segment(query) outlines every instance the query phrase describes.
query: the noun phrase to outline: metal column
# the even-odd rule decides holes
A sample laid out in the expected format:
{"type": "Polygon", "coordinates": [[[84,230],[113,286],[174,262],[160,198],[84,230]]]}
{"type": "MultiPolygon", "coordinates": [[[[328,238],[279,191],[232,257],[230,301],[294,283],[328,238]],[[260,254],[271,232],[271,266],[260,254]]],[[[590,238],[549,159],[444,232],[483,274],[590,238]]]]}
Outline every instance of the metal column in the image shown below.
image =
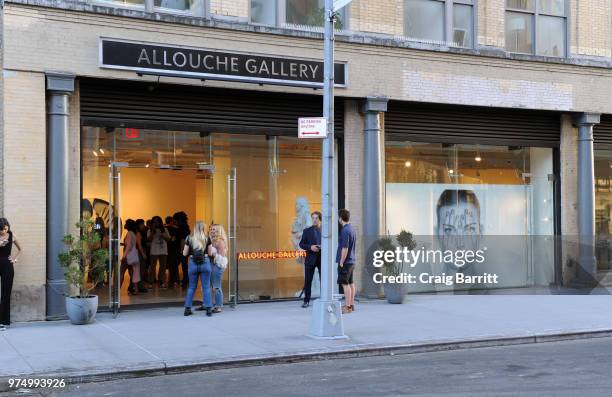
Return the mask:
{"type": "Polygon", "coordinates": [[[385,233],[384,221],[385,217],[384,210],[385,205],[384,200],[384,147],[382,126],[380,120],[382,112],[386,112],[388,99],[385,97],[368,97],[363,109],[365,116],[365,131],[364,182],[364,235],[370,237],[377,237],[385,233]]]}
{"type": "Polygon", "coordinates": [[[310,335],[319,338],[344,338],[344,332],[340,302],[333,299],[335,262],[336,242],[334,238],[337,234],[337,209],[333,206],[336,202],[337,188],[334,184],[336,179],[334,169],[335,140],[334,133],[334,31],[335,15],[333,11],[333,0],[326,0],[325,5],[324,76],[324,97],[323,112],[328,124],[327,136],[323,142],[322,149],[322,212],[321,265],[321,298],[314,301],[313,312],[310,327],[310,335]]]}
{"type": "MultiPolygon", "coordinates": [[[[372,96],[368,97],[362,109],[365,117],[364,136],[364,145],[365,149],[364,158],[363,215],[363,236],[364,252],[369,252],[370,248],[378,239],[382,235],[386,234],[385,221],[385,194],[384,133],[381,119],[387,110],[388,98],[372,96]]],[[[369,297],[378,297],[380,293],[380,285],[374,284],[371,277],[375,271],[367,262],[364,267],[363,288],[362,295],[369,297]]]]}
{"type": "Polygon", "coordinates": [[[46,236],[47,240],[46,261],[47,268],[46,307],[47,318],[56,318],[65,316],[65,309],[64,296],[66,285],[64,278],[64,271],[58,261],[58,254],[64,250],[62,239],[69,231],[69,107],[68,103],[69,97],[74,91],[74,75],[53,73],[46,73],[46,88],[48,92],[47,147],[47,221],[46,236]]]}
{"type": "Polygon", "coordinates": [[[595,201],[594,192],[595,188],[594,165],[593,142],[593,126],[600,122],[600,114],[583,113],[575,119],[575,124],[578,128],[578,138],[577,142],[578,150],[578,176],[577,181],[578,221],[579,243],[579,267],[577,276],[580,282],[594,282],[597,270],[595,254],[595,201]]]}

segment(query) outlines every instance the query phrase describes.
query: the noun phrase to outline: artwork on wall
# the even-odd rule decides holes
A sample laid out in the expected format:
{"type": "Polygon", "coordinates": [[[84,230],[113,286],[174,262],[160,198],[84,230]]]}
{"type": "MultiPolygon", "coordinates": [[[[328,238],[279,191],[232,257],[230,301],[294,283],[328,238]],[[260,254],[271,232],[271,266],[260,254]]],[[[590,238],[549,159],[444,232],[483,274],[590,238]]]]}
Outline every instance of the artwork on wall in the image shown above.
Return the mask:
{"type": "MultiPolygon", "coordinates": [[[[465,263],[440,263],[418,264],[418,268],[422,267],[432,274],[459,272],[466,274],[480,274],[487,272],[499,275],[500,282],[496,287],[514,287],[528,285],[533,282],[533,264],[530,251],[534,241],[530,241],[530,189],[523,185],[432,184],[426,183],[388,183],[386,187],[386,216],[387,228],[390,235],[396,235],[402,230],[411,231],[418,243],[418,248],[455,251],[470,251],[485,250],[485,258],[484,262],[465,265],[465,263]]],[[[543,260],[540,266],[548,266],[543,260]]]]}

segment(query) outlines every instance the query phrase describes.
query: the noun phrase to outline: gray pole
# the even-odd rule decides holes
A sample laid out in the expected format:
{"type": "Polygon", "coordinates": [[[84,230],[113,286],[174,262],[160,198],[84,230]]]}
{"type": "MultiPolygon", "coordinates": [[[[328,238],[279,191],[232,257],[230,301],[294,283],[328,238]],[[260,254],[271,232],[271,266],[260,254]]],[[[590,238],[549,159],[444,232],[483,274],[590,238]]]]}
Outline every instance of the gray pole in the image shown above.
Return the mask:
{"type": "Polygon", "coordinates": [[[66,285],[64,278],[64,272],[57,259],[59,254],[64,248],[62,239],[69,231],[69,129],[68,121],[69,113],[68,101],[69,96],[74,90],[74,75],[47,73],[46,80],[48,94],[48,115],[47,126],[48,130],[47,139],[48,144],[47,165],[47,225],[46,234],[47,240],[46,261],[47,267],[46,310],[48,319],[65,317],[65,303],[64,296],[66,285]]]}
{"type": "MultiPolygon", "coordinates": [[[[365,135],[364,140],[365,147],[364,160],[364,202],[363,206],[364,216],[363,232],[364,236],[362,240],[365,245],[365,252],[385,232],[384,173],[383,157],[384,151],[382,129],[380,119],[382,111],[386,113],[388,98],[372,96],[368,97],[363,109],[365,117],[365,135]]],[[[366,271],[367,276],[363,283],[366,296],[378,296],[380,286],[373,283],[370,277],[370,272],[366,271]]]]}
{"type": "Polygon", "coordinates": [[[321,258],[322,262],[321,293],[321,298],[314,302],[310,331],[311,336],[322,338],[343,338],[344,334],[340,302],[333,299],[334,288],[333,283],[335,266],[335,249],[332,238],[337,234],[337,215],[334,207],[336,192],[334,169],[334,45],[334,26],[335,18],[333,8],[333,0],[325,0],[325,28],[324,51],[325,56],[324,63],[324,97],[323,112],[328,124],[328,133],[323,143],[322,154],[322,229],[321,258]]]}
{"type": "Polygon", "coordinates": [[[575,124],[578,128],[578,138],[577,142],[578,150],[578,178],[577,185],[579,245],[579,264],[578,275],[579,281],[587,282],[595,280],[596,273],[595,242],[594,238],[595,234],[595,202],[594,191],[595,187],[594,166],[593,141],[593,125],[600,123],[600,115],[596,114],[584,113],[575,120],[575,124]]]}

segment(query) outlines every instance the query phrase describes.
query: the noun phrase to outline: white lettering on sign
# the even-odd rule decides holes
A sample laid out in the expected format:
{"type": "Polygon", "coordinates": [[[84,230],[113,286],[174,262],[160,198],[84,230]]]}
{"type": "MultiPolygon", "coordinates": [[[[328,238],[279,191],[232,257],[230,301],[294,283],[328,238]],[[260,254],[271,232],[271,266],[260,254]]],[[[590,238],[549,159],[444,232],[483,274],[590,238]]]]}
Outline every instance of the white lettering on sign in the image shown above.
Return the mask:
{"type": "Polygon", "coordinates": [[[298,138],[325,138],[327,135],[327,119],[323,117],[317,117],[315,118],[299,118],[298,122],[299,126],[298,131],[298,138]]]}

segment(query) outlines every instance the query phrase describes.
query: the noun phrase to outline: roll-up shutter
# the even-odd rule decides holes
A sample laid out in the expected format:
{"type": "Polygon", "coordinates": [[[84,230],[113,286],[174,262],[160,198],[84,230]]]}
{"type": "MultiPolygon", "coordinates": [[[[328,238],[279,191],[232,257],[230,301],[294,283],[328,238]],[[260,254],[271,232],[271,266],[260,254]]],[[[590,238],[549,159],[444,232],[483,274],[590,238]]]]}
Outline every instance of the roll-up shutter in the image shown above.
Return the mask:
{"type": "Polygon", "coordinates": [[[555,147],[559,145],[560,135],[560,115],[554,112],[517,109],[505,109],[418,103],[397,102],[391,101],[385,116],[385,132],[387,140],[409,140],[425,142],[456,143],[476,143],[494,145],[511,145],[541,147],[555,147]]]}
{"type": "MultiPolygon", "coordinates": [[[[201,86],[191,86],[112,80],[81,78],[79,82],[81,124],[88,126],[102,126],[212,132],[250,133],[273,135],[290,135],[297,136],[298,117],[320,117],[322,113],[322,96],[224,89],[201,86]]],[[[342,100],[336,100],[335,129],[340,135],[343,131],[344,108],[342,100]]]]}
{"type": "Polygon", "coordinates": [[[612,150],[612,115],[606,114],[601,116],[600,123],[595,125],[593,129],[594,139],[594,145],[595,149],[602,150],[612,150]]]}

